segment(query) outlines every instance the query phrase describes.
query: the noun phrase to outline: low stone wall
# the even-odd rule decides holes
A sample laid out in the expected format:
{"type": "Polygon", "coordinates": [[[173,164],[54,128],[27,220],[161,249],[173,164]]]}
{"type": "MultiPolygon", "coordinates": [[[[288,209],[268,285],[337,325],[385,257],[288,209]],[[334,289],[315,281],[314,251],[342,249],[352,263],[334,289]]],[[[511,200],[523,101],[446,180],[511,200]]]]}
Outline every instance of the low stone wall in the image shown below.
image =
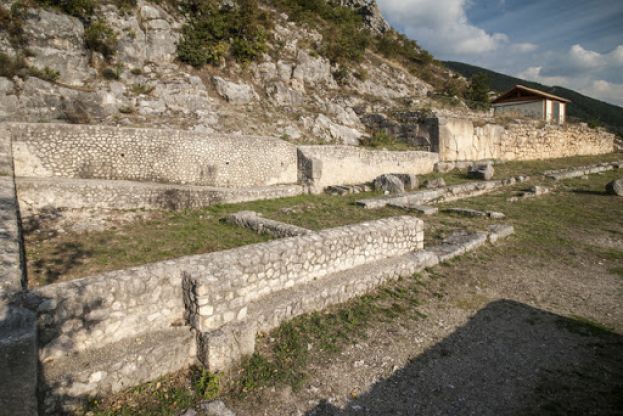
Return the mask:
{"type": "Polygon", "coordinates": [[[439,160],[437,154],[428,152],[416,151],[400,152],[379,150],[375,151],[357,147],[347,146],[300,146],[298,150],[299,164],[299,181],[310,186],[310,190],[315,193],[322,192],[326,187],[334,185],[355,185],[371,181],[380,175],[389,173],[404,174],[425,174],[433,171],[435,165],[439,160]]]}
{"type": "Polygon", "coordinates": [[[214,187],[174,185],[123,181],[65,179],[45,179],[17,178],[17,191],[23,215],[29,215],[48,208],[63,209],[76,209],[91,208],[129,210],[136,209],[155,210],[160,209],[171,210],[194,209],[225,203],[236,203],[296,196],[304,193],[304,188],[297,184],[242,188],[218,188],[214,187]]]}
{"type": "Polygon", "coordinates": [[[423,222],[415,217],[406,216],[385,219],[325,230],[309,235],[288,238],[197,257],[187,270],[186,283],[188,289],[191,324],[202,332],[208,332],[228,323],[246,320],[248,303],[265,295],[364,264],[423,248],[423,222]]]}
{"type": "Polygon", "coordinates": [[[357,205],[367,209],[375,209],[384,207],[389,205],[403,207],[415,206],[434,203],[448,202],[477,196],[489,193],[500,188],[513,185],[518,182],[526,181],[526,177],[513,177],[508,179],[489,181],[470,182],[427,190],[423,190],[415,192],[398,195],[390,195],[374,198],[364,199],[357,201],[357,205]]]}
{"type": "Polygon", "coordinates": [[[36,305],[39,347],[42,376],[39,389],[42,393],[46,413],[53,413],[61,407],[66,409],[72,405],[74,399],[97,394],[108,394],[189,366],[194,361],[195,337],[185,323],[180,263],[184,259],[158,263],[130,269],[105,273],[97,276],[49,285],[32,291],[30,295],[36,305]]]}
{"type": "Polygon", "coordinates": [[[312,234],[313,231],[286,223],[269,219],[263,218],[261,214],[253,211],[242,211],[225,216],[222,220],[227,223],[249,229],[261,234],[266,234],[278,238],[282,238],[312,234]]]}
{"type": "Polygon", "coordinates": [[[0,123],[0,328],[0,413],[15,416],[37,416],[37,404],[36,393],[38,368],[37,351],[37,333],[35,325],[35,313],[23,307],[21,292],[25,282],[22,264],[21,239],[18,210],[11,159],[10,133],[0,123]]]}
{"type": "Polygon", "coordinates": [[[597,173],[605,172],[610,170],[623,168],[623,159],[615,162],[597,164],[595,165],[585,166],[567,169],[547,171],[543,173],[547,178],[555,180],[560,180],[574,178],[597,173]]]}
{"type": "Polygon", "coordinates": [[[527,121],[520,123],[511,123],[505,126],[489,123],[479,126],[474,125],[473,121],[469,119],[440,118],[438,122],[438,135],[434,139],[433,149],[439,153],[440,160],[445,162],[493,159],[498,160],[531,160],[568,157],[572,156],[606,154],[614,151],[614,135],[602,129],[592,129],[583,124],[567,124],[562,126],[549,124],[543,126],[537,122],[527,121]]]}
{"type": "Polygon", "coordinates": [[[109,179],[226,187],[247,187],[297,183],[297,156],[295,146],[281,140],[266,137],[219,135],[211,135],[186,131],[57,124],[8,124],[12,137],[16,177],[57,177],[91,179],[109,179]]]}
{"type": "MultiPolygon", "coordinates": [[[[222,357],[236,350],[225,336],[225,347],[216,355],[213,350],[219,339],[219,332],[224,325],[246,325],[250,303],[262,301],[266,296],[322,278],[328,275],[420,249],[423,245],[423,222],[415,217],[398,217],[321,231],[307,235],[242,247],[236,249],[182,258],[51,285],[33,290],[29,295],[29,303],[37,312],[41,376],[39,385],[47,414],[58,410],[61,403],[69,409],[75,400],[98,394],[109,394],[183,368],[195,362],[198,352],[200,360],[213,368],[216,360],[231,366],[231,360],[222,357]],[[207,360],[207,343],[212,349],[212,365],[207,360]],[[191,328],[197,331],[198,344],[191,328]]],[[[255,332],[246,330],[244,334],[254,341],[255,332]]]]}

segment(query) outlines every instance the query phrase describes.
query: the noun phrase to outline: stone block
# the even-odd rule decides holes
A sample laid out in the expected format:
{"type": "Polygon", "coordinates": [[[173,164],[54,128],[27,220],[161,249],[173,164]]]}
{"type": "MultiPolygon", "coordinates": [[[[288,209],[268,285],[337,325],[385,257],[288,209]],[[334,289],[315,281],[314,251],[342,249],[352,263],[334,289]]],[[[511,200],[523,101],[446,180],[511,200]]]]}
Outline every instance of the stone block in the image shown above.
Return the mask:
{"type": "Polygon", "coordinates": [[[388,194],[400,194],[404,193],[405,189],[405,185],[397,176],[389,174],[385,174],[379,176],[373,181],[374,189],[388,194]]]}
{"type": "Polygon", "coordinates": [[[606,186],[606,192],[609,194],[619,196],[623,196],[623,179],[618,179],[608,183],[606,186]]]}
{"type": "Polygon", "coordinates": [[[486,180],[488,181],[492,179],[494,175],[494,168],[492,164],[488,163],[489,164],[483,164],[475,165],[471,166],[468,170],[468,175],[475,179],[486,180]]]}
{"type": "Polygon", "coordinates": [[[493,244],[499,240],[508,237],[514,233],[514,228],[512,225],[494,224],[494,225],[489,226],[488,232],[489,230],[488,237],[489,241],[493,244]]]}
{"type": "Polygon", "coordinates": [[[253,354],[255,347],[255,341],[257,333],[257,322],[250,320],[249,321],[226,325],[215,331],[198,334],[198,348],[197,352],[198,360],[211,372],[225,371],[237,363],[245,356],[253,354]]]}

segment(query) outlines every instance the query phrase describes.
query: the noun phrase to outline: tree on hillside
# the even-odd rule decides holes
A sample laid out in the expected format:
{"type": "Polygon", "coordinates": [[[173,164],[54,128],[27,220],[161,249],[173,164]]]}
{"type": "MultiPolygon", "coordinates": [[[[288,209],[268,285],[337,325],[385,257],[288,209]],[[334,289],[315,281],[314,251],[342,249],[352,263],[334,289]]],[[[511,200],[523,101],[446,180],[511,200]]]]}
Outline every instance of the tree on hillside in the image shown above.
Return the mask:
{"type": "Polygon", "coordinates": [[[477,107],[484,108],[488,108],[490,104],[488,94],[490,89],[489,84],[489,80],[486,74],[482,73],[477,73],[472,76],[470,80],[470,84],[468,89],[466,98],[472,101],[477,107]]]}

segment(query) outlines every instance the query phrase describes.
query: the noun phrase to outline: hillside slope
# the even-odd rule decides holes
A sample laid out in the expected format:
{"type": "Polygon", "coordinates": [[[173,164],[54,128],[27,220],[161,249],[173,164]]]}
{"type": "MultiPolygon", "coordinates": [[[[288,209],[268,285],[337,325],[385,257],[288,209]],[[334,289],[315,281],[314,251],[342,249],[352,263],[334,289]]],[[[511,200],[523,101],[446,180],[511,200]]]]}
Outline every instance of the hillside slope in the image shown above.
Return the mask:
{"type": "MultiPolygon", "coordinates": [[[[231,134],[271,135],[299,142],[355,144],[374,133],[363,121],[366,114],[430,110],[436,108],[434,92],[453,75],[417,44],[392,30],[383,18],[373,0],[310,1],[298,0],[240,0],[225,2],[218,0],[177,0],[165,1],[127,0],[0,0],[0,121],[61,122],[176,128],[231,134]]],[[[460,104],[453,112],[469,111],[460,104]]]]}
{"type": "Polygon", "coordinates": [[[477,73],[483,73],[488,76],[491,88],[499,92],[505,91],[511,88],[515,85],[520,84],[545,91],[571,100],[572,104],[569,107],[568,112],[569,116],[588,123],[593,123],[600,124],[606,127],[620,135],[623,135],[623,108],[601,101],[588,97],[577,92],[560,86],[548,86],[514,77],[506,75],[480,67],[458,62],[448,61],[444,63],[447,67],[468,78],[477,73]]]}

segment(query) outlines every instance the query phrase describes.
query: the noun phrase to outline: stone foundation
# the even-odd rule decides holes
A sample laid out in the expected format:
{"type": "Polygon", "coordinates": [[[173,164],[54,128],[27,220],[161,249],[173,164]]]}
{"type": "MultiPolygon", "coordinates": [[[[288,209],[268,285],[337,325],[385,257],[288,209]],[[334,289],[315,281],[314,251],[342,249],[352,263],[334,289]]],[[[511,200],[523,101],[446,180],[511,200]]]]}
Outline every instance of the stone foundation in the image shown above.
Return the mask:
{"type": "Polygon", "coordinates": [[[543,125],[533,121],[515,122],[504,125],[489,123],[477,127],[471,119],[440,118],[438,124],[438,131],[434,141],[433,150],[439,153],[440,160],[445,162],[483,160],[495,159],[508,161],[515,160],[529,160],[559,158],[573,156],[607,154],[614,151],[614,135],[602,129],[592,129],[583,124],[567,124],[562,126],[549,124],[543,125]]]}

